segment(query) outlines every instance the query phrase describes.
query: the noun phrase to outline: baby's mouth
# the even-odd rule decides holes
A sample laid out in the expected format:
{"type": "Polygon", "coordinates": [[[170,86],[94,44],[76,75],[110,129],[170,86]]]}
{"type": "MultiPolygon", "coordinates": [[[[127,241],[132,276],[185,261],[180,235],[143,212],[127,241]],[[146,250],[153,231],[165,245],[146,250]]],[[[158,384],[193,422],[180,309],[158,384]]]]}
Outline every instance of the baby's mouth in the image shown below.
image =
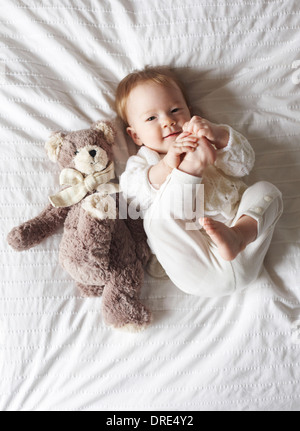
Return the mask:
{"type": "Polygon", "coordinates": [[[171,137],[175,137],[175,138],[181,134],[180,130],[179,132],[175,132],[171,133],[170,134],[165,136],[164,139],[171,138],[171,137]]]}

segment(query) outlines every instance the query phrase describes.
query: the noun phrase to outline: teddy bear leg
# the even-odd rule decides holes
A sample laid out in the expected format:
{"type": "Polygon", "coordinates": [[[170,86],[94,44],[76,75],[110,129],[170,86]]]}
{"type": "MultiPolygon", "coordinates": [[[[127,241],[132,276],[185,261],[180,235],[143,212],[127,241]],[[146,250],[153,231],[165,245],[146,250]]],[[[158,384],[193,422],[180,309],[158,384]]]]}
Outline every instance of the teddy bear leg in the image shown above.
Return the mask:
{"type": "Polygon", "coordinates": [[[129,296],[129,295],[123,292],[115,292],[113,287],[111,290],[106,287],[103,294],[102,301],[102,308],[103,318],[106,324],[120,330],[123,330],[129,332],[139,332],[144,330],[152,322],[152,316],[150,311],[138,300],[129,296]]]}
{"type": "Polygon", "coordinates": [[[151,312],[140,302],[140,293],[144,275],[143,269],[141,264],[138,260],[136,263],[121,270],[115,272],[112,272],[110,281],[105,287],[102,299],[102,312],[105,323],[116,328],[132,332],[138,332],[145,329],[152,322],[152,317],[151,312]]]}
{"type": "Polygon", "coordinates": [[[85,285],[81,283],[77,283],[77,286],[80,290],[84,297],[98,297],[102,295],[103,294],[104,286],[94,285],[85,285]]]}

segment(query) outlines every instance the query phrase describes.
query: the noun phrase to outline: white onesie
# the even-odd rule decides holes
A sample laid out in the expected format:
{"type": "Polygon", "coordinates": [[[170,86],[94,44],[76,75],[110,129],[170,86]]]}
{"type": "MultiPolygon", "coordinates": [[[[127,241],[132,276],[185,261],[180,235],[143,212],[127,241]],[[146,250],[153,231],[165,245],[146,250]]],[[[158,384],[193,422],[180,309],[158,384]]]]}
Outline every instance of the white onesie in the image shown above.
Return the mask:
{"type": "Polygon", "coordinates": [[[135,208],[142,216],[150,247],[174,284],[184,292],[200,296],[211,297],[227,295],[244,288],[257,279],[263,267],[263,261],[271,240],[275,225],[282,212],[282,199],[280,191],[272,184],[265,182],[259,182],[248,188],[241,178],[249,174],[254,164],[255,156],[253,149],[245,137],[228,126],[224,126],[228,130],[230,138],[227,147],[217,151],[217,158],[214,165],[206,168],[202,178],[192,176],[175,169],[168,177],[165,183],[157,190],[149,182],[149,169],[161,160],[161,156],[156,152],[146,147],[142,147],[136,156],[129,157],[125,172],[120,176],[120,185],[124,196],[131,208],[135,208]],[[203,229],[192,230],[186,229],[194,220],[187,218],[181,208],[185,207],[196,206],[196,201],[199,197],[196,192],[192,195],[184,192],[187,186],[195,187],[200,184],[204,184],[204,215],[233,226],[242,215],[248,215],[258,221],[258,237],[233,262],[226,262],[220,257],[216,246],[203,229]],[[183,202],[186,198],[195,202],[183,202]],[[174,200],[174,191],[179,198],[174,200]]]}

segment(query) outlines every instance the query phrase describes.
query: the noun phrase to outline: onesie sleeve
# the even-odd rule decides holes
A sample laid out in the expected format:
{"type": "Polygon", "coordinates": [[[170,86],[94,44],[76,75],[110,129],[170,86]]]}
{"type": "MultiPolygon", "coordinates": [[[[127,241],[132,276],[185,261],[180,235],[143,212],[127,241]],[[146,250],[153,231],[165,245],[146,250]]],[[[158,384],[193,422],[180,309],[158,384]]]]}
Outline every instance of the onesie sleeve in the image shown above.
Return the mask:
{"type": "Polygon", "coordinates": [[[134,205],[137,211],[143,212],[147,210],[152,203],[154,198],[153,195],[156,191],[152,186],[149,180],[149,171],[152,165],[140,152],[136,156],[129,157],[124,173],[120,177],[120,190],[123,194],[124,199],[130,204],[134,205]]]}
{"type": "Polygon", "coordinates": [[[255,160],[255,154],[253,149],[247,139],[241,134],[230,127],[226,125],[221,125],[228,130],[229,134],[229,141],[227,146],[223,149],[217,151],[217,159],[214,165],[225,173],[225,174],[237,177],[243,177],[249,174],[254,166],[255,160]]]}

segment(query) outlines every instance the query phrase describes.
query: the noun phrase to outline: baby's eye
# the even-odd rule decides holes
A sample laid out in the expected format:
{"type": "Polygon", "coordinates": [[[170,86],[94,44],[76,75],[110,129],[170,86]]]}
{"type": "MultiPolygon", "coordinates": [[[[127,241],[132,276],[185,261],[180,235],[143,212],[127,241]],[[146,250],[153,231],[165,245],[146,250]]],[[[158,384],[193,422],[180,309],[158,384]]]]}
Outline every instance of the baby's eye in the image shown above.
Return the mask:
{"type": "Polygon", "coordinates": [[[175,113],[177,112],[181,109],[179,108],[175,108],[170,112],[175,113]]]}
{"type": "Polygon", "coordinates": [[[155,120],[156,117],[154,116],[152,116],[147,119],[148,122],[151,121],[155,120]]]}

